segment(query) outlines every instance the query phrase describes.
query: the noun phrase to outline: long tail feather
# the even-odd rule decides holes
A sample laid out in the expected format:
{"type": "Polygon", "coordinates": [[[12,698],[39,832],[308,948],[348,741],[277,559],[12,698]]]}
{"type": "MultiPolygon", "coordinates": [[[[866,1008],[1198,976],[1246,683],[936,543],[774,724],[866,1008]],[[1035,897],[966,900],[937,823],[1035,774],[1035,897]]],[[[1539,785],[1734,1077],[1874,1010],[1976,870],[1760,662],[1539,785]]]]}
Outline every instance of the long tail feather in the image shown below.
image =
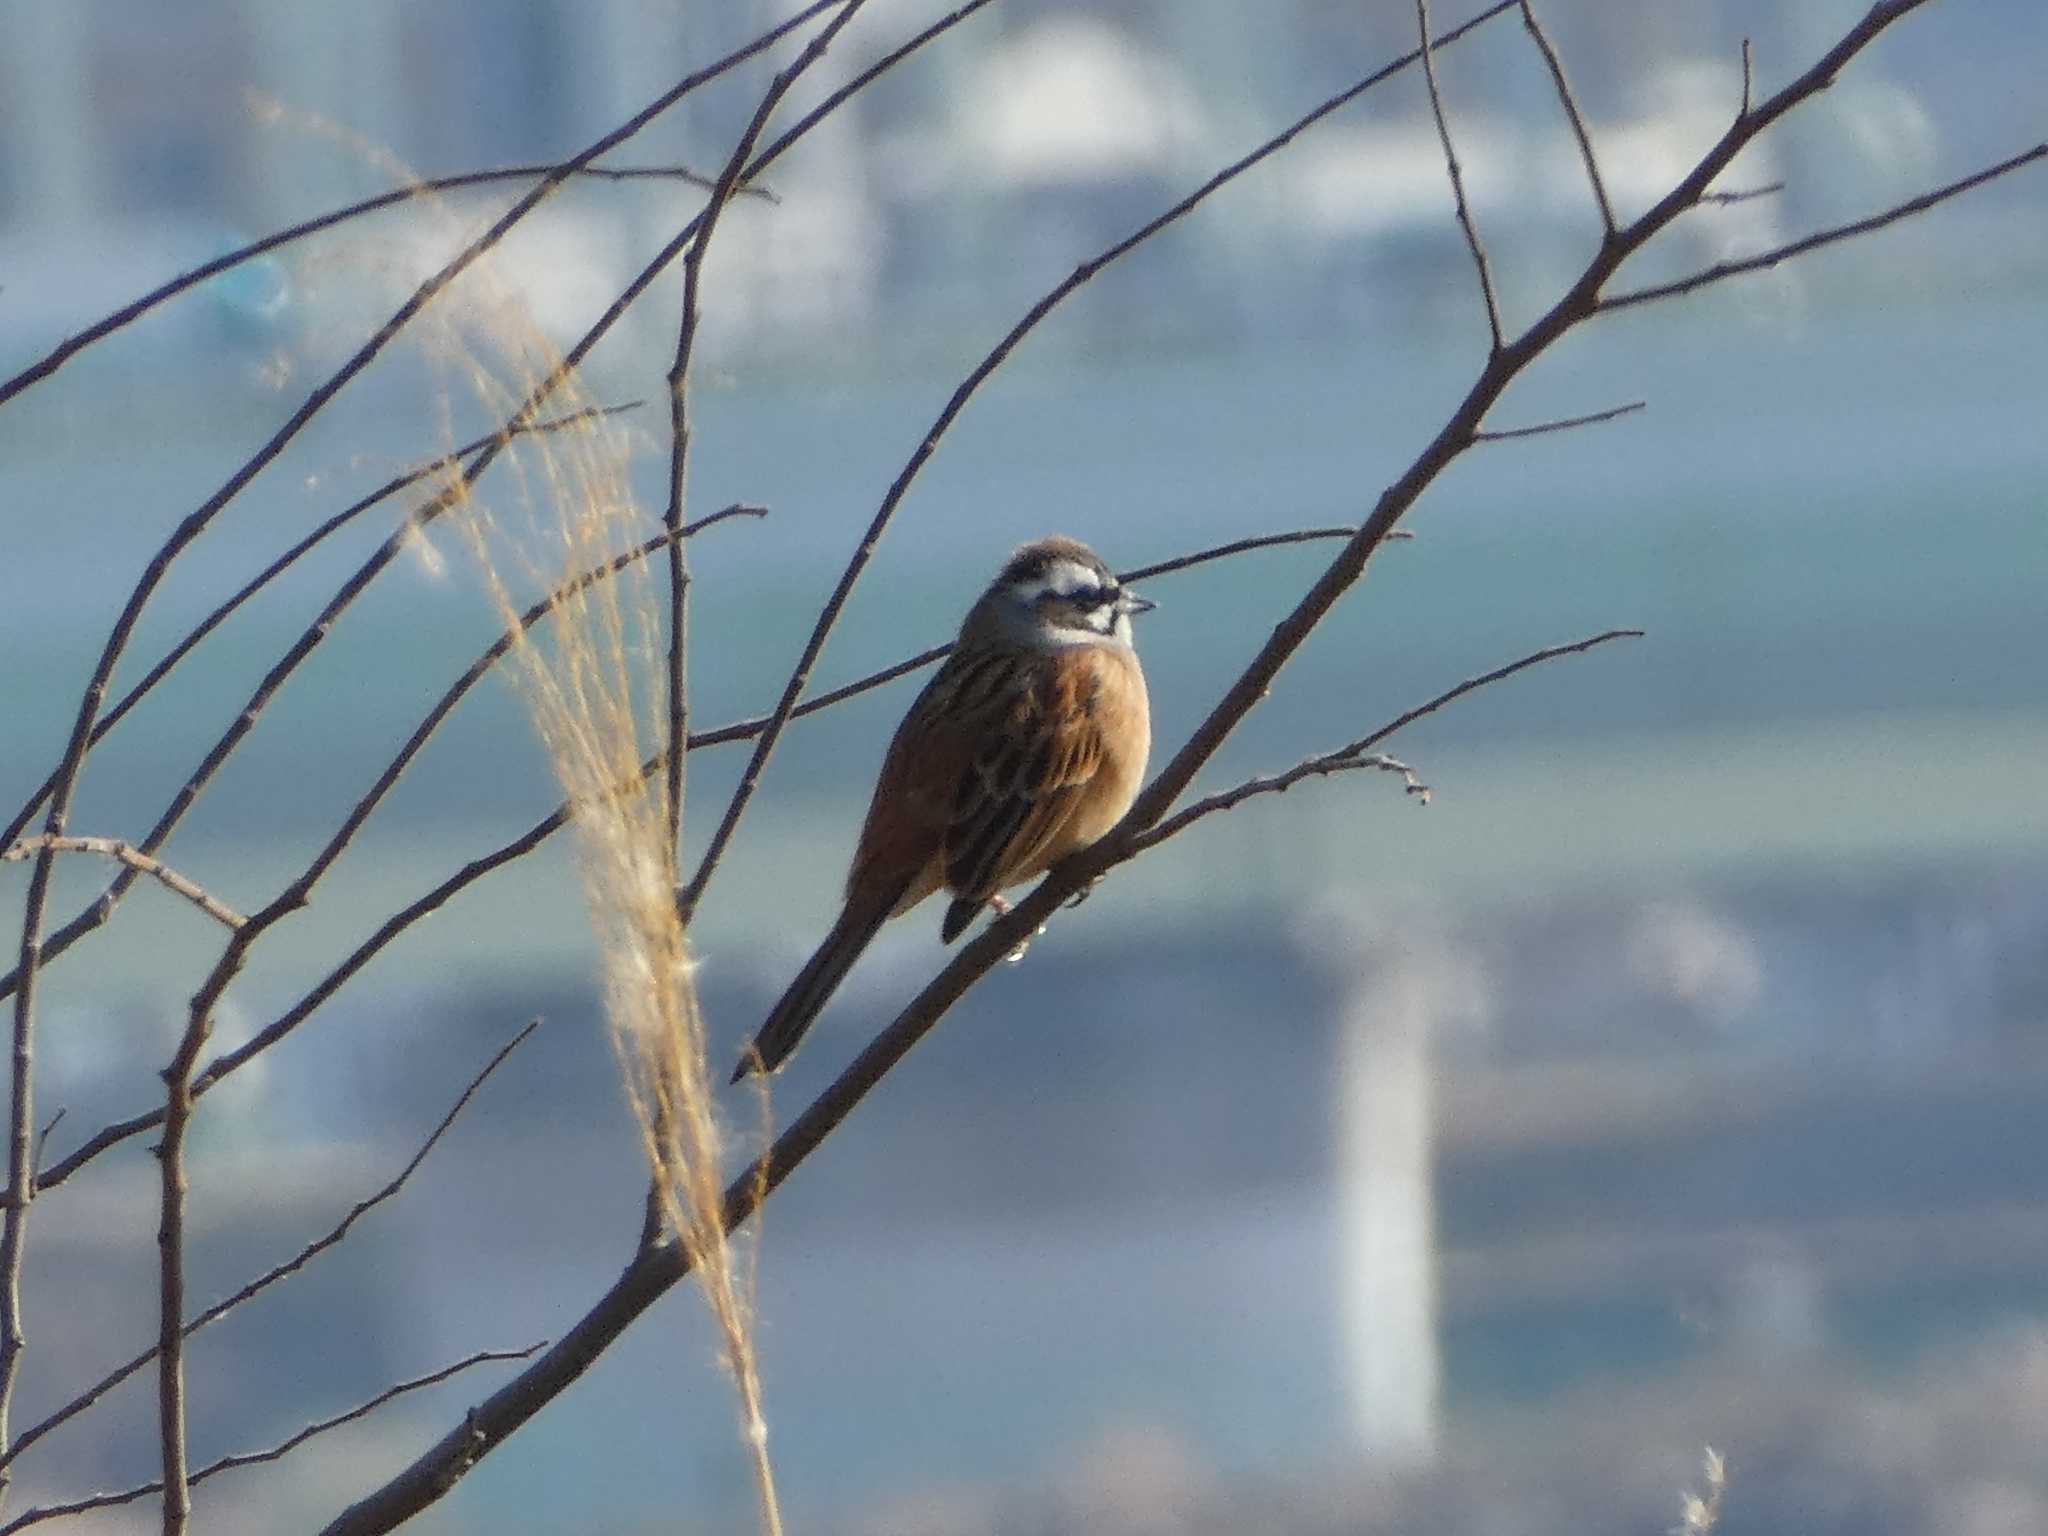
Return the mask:
{"type": "Polygon", "coordinates": [[[744,1051],[731,1079],[735,1084],[751,1073],[773,1073],[789,1058],[842,979],[892,913],[892,901],[855,908],[849,904],[821,945],[793,980],[744,1051]]]}

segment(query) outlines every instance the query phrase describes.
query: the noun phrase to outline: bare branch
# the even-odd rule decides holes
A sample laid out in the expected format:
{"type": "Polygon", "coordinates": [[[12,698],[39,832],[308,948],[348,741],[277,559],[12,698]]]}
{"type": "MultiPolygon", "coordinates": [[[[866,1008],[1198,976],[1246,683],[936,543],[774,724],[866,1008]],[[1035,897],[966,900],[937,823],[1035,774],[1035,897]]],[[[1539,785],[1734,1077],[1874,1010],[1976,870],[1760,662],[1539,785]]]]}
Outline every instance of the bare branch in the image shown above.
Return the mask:
{"type": "Polygon", "coordinates": [[[1549,660],[1582,653],[1617,639],[1643,637],[1640,629],[1614,629],[1573,642],[1544,648],[1486,673],[1464,681],[1403,714],[1364,737],[1331,752],[1312,757],[1281,774],[1254,779],[1194,803],[1132,838],[1130,849],[1132,857],[1181,832],[1192,823],[1214,813],[1230,809],[1257,795],[1283,792],[1305,778],[1351,769],[1370,768],[1403,774],[1407,793],[1428,802],[1432,790],[1418,782],[1404,763],[1372,753],[1372,749],[1415,721],[1435,712],[1459,698],[1549,660]]]}
{"type": "Polygon", "coordinates": [[[1120,584],[1135,583],[1253,550],[1331,539],[1349,539],[1358,531],[1352,524],[1301,529],[1240,539],[1124,572],[1117,577],[1120,584]]]}
{"type": "Polygon", "coordinates": [[[1498,354],[1504,346],[1502,325],[1488,261],[1469,208],[1460,163],[1455,152],[1435,72],[1427,6],[1427,0],[1416,0],[1416,11],[1421,42],[1420,49],[1430,103],[1454,197],[1456,215],[1475,266],[1489,328],[1492,353],[1498,354]]]}
{"type": "Polygon", "coordinates": [[[1578,146],[1589,184],[1600,214],[1605,238],[1612,238],[1616,232],[1616,221],[1599,171],[1595,153],[1586,124],[1570,87],[1559,55],[1537,20],[1530,0],[1521,0],[1521,12],[1525,28],[1541,53],[1552,78],[1555,89],[1578,146]]]}
{"type": "MultiPolygon", "coordinates": [[[[688,887],[680,899],[685,918],[699,903],[750,803],[763,772],[839,616],[913,481],[972,397],[1033,330],[1064,301],[1109,266],[1195,209],[1221,188],[1280,151],[1311,126],[1420,59],[1428,67],[1426,32],[1423,47],[1399,58],[1317,105],[1277,134],[1208,178],[1196,189],[1122,239],[1079,265],[1065,279],[1044,294],[960,383],[889,488],[825,604],[688,887]]],[[[1504,0],[1444,36],[1437,47],[1453,42],[1514,5],[1516,0],[1504,0]]],[[[1494,329],[1497,348],[1500,334],[1496,315],[1494,329]]]]}
{"type": "Polygon", "coordinates": [[[161,883],[165,888],[191,902],[211,918],[232,930],[241,927],[249,920],[216,899],[195,882],[120,839],[88,836],[32,837],[0,851],[0,861],[19,861],[45,848],[55,852],[85,852],[111,858],[161,883]]]}
{"type": "MultiPolygon", "coordinates": [[[[481,437],[402,473],[322,522],[208,615],[155,664],[146,675],[100,718],[89,737],[89,746],[95,746],[202,641],[231,614],[321,542],[365,512],[411,486],[442,473],[492,440],[481,437]]],[[[636,409],[641,401],[606,407],[591,407],[518,428],[521,433],[548,434],[636,409]]],[[[12,844],[54,790],[56,775],[52,773],[0,834],[0,847],[12,844]]]]}
{"type": "MultiPolygon", "coordinates": [[[[491,1075],[540,1027],[537,1018],[523,1027],[473,1076],[452,1105],[399,1172],[378,1190],[355,1203],[328,1232],[302,1247],[297,1253],[197,1314],[181,1330],[187,1338],[304,1267],[322,1253],[340,1244],[364,1215],[398,1195],[491,1075]]],[[[12,1462],[38,1440],[86,1410],[158,1356],[157,1346],[146,1348],[26,1430],[0,1458],[0,1468],[12,1462]]]]}
{"type": "Polygon", "coordinates": [[[68,1113],[68,1106],[60,1106],[44,1125],[37,1138],[35,1152],[35,1164],[40,1169],[47,1148],[49,1138],[68,1113]]]}
{"type": "Polygon", "coordinates": [[[1781,180],[1755,187],[1703,193],[1698,200],[1699,206],[1730,206],[1762,199],[1782,193],[1787,184],[1781,180]]]}
{"type": "MultiPolygon", "coordinates": [[[[556,167],[535,163],[417,180],[287,227],[222,254],[172,278],[58,343],[50,352],[0,384],[0,406],[57,371],[81,351],[129,325],[161,305],[235,267],[342,224],[399,205],[465,188],[546,177],[556,167]]],[[[605,167],[585,164],[572,173],[576,178],[617,182],[655,180],[711,187],[711,180],[685,167],[605,167]]],[[[780,201],[769,188],[746,186],[740,193],[774,203],[780,201]]]]}
{"type": "Polygon", "coordinates": [[[1645,409],[1648,403],[1642,399],[1598,412],[1558,419],[1519,428],[1480,430],[1472,432],[1472,441],[1476,443],[1514,440],[1604,423],[1645,409]]]}
{"type": "Polygon", "coordinates": [[[2048,157],[2048,142],[2044,142],[2009,158],[1864,219],[1826,229],[1753,256],[1724,260],[1689,276],[1674,281],[1607,296],[1598,303],[1600,311],[1613,311],[1674,297],[1737,276],[1764,270],[1822,247],[1867,234],[1927,210],[2003,176],[2048,157]]]}
{"type": "Polygon", "coordinates": [[[1368,769],[1400,774],[1405,779],[1405,792],[1426,806],[1434,793],[1429,785],[1422,783],[1408,764],[1388,756],[1341,749],[1305,759],[1281,774],[1252,778],[1229,790],[1195,803],[1139,840],[1135,846],[1149,846],[1154,838],[1172,835],[1194,819],[1234,808],[1247,800],[1266,794],[1283,793],[1304,779],[1348,771],[1368,769]]]}
{"type": "MultiPolygon", "coordinates": [[[[309,1424],[278,1444],[263,1451],[228,1455],[191,1474],[188,1483],[194,1486],[222,1472],[278,1461],[315,1437],[357,1421],[399,1397],[441,1383],[482,1364],[528,1360],[547,1346],[544,1341],[519,1350],[484,1350],[432,1372],[392,1386],[346,1412],[309,1424]]],[[[0,1528],[0,1536],[6,1536],[44,1521],[130,1503],[164,1491],[163,1482],[154,1481],[117,1492],[97,1494],[59,1504],[33,1507],[0,1528]]]]}
{"type": "Polygon", "coordinates": [[[1752,108],[1753,90],[1753,63],[1751,38],[1744,37],[1741,44],[1741,72],[1742,82],[1740,106],[1737,120],[1738,124],[1747,119],[1752,108]]]}
{"type": "MultiPolygon", "coordinates": [[[[449,685],[318,854],[256,918],[265,924],[305,904],[316,886],[466,693],[529,632],[568,600],[677,541],[678,535],[667,530],[591,569],[578,574],[530,606],[449,685]]],[[[682,540],[735,517],[767,517],[767,508],[736,503],[678,530],[682,540]]]]}
{"type": "MultiPolygon", "coordinates": [[[[703,261],[723,213],[772,114],[800,78],[827,52],[835,38],[859,11],[866,0],[848,0],[838,14],[810,40],[794,60],[775,75],[730,154],[705,205],[694,220],[697,230],[683,258],[684,287],[675,358],[667,378],[671,411],[671,446],[669,487],[663,525],[669,530],[669,640],[666,682],[668,708],[665,775],[666,846],[672,882],[682,829],[689,718],[686,656],[689,571],[685,540],[681,536],[685,506],[690,437],[688,402],[689,370],[700,318],[700,292],[703,261]]],[[[684,927],[688,927],[688,903],[684,904],[684,927]]]]}
{"type": "Polygon", "coordinates": [[[182,1322],[185,1296],[184,1198],[188,1188],[183,1159],[185,1134],[192,1110],[191,1071],[198,1052],[210,1028],[210,1015],[195,1005],[170,1069],[164,1074],[167,1086],[163,1136],[156,1152],[160,1167],[158,1384],[163,1536],[184,1536],[190,1512],[182,1322]]]}

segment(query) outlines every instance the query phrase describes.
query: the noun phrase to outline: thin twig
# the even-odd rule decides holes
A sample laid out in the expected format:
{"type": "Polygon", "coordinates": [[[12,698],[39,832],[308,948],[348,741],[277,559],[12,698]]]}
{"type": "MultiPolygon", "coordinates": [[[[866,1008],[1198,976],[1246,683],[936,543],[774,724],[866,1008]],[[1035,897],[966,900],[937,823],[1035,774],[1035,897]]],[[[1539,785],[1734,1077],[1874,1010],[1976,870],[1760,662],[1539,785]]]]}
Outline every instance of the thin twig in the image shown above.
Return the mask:
{"type": "Polygon", "coordinates": [[[1544,648],[1463,682],[1402,714],[1364,737],[1327,753],[1308,758],[1282,773],[1252,779],[1183,808],[1131,840],[1132,857],[1181,832],[1198,819],[1232,808],[1258,795],[1283,792],[1307,777],[1360,768],[1402,773],[1408,793],[1427,803],[1431,794],[1429,786],[1419,783],[1405,764],[1372,751],[1411,723],[1439,710],[1460,697],[1552,659],[1582,653],[1617,639],[1643,637],[1640,629],[1613,629],[1573,642],[1544,648]]]}
{"type": "MultiPolygon", "coordinates": [[[[866,0],[848,0],[838,14],[808,41],[796,58],[776,73],[734,146],[704,206],[695,219],[696,233],[683,257],[683,295],[674,360],[667,379],[671,411],[670,473],[664,525],[668,529],[669,631],[666,665],[667,719],[665,781],[666,855],[673,884],[682,828],[689,721],[687,662],[687,623],[690,576],[685,539],[680,536],[685,511],[690,438],[688,399],[689,370],[700,321],[700,296],[703,261],[732,194],[771,116],[799,79],[824,56],[839,33],[859,11],[866,0]]],[[[689,926],[689,905],[682,906],[684,928],[689,926]]]]}
{"type": "Polygon", "coordinates": [[[1498,354],[1504,346],[1503,330],[1489,264],[1467,201],[1461,167],[1452,141],[1434,67],[1427,0],[1416,0],[1416,12],[1421,41],[1420,48],[1430,104],[1454,197],[1456,215],[1475,267],[1489,328],[1492,354],[1498,354]]]}
{"type": "Polygon", "coordinates": [[[1648,403],[1642,399],[1597,412],[1553,420],[1518,428],[1476,430],[1471,437],[1475,443],[1514,440],[1604,423],[1645,409],[1648,403]]]}
{"type": "Polygon", "coordinates": [[[1608,296],[1600,301],[1599,310],[1607,312],[1674,297],[1732,277],[1764,270],[1822,247],[1860,236],[1926,211],[1964,193],[2048,157],[2047,141],[1991,166],[1862,219],[1826,229],[1753,256],[1723,260],[1688,277],[1608,296]]]}
{"type": "Polygon", "coordinates": [[[1134,583],[1254,550],[1323,540],[1348,539],[1356,533],[1356,525],[1335,525],[1300,529],[1240,539],[1120,573],[1118,579],[1120,584],[1134,583]]]}
{"type": "Polygon", "coordinates": [[[37,1167],[40,1168],[46,1151],[49,1138],[68,1113],[68,1106],[60,1106],[43,1127],[37,1137],[34,1158],[37,1167]]]}
{"type": "MultiPolygon", "coordinates": [[[[1399,478],[1382,493],[1366,522],[1284,618],[1212,711],[1141,795],[1119,828],[1054,868],[1035,889],[972,937],[845,1071],[784,1131],[768,1152],[727,1187],[726,1219],[735,1227],[809,1155],[968,989],[1067,900],[1129,856],[1132,843],[1159,822],[1338,600],[1360,579],[1374,550],[1437,475],[1471,443],[1471,435],[1510,383],[1565,333],[1595,313],[1602,287],[1621,263],[1691,206],[1752,138],[1824,87],[1883,31],[1928,0],[1890,0],[1875,6],[1806,71],[1721,136],[1663,198],[1601,248],[1563,295],[1513,344],[1490,357],[1464,398],[1399,478]]],[[[322,1536],[381,1536],[446,1495],[455,1483],[582,1374],[638,1315],[684,1275],[688,1266],[679,1244],[663,1244],[639,1250],[618,1280],[556,1345],[486,1400],[406,1468],[334,1518],[322,1536]]]]}
{"type": "MultiPolygon", "coordinates": [[[[10,1071],[9,1180],[4,1222],[0,1222],[0,1452],[10,1441],[9,1415],[25,1338],[22,1316],[21,1279],[28,1213],[39,1184],[37,1169],[40,1159],[31,1146],[34,1116],[33,1029],[36,986],[43,949],[42,928],[56,850],[45,846],[36,856],[26,901],[17,969],[18,985],[14,997],[10,1071]]],[[[45,827],[45,836],[63,836],[83,735],[75,730],[67,759],[71,772],[61,779],[45,827]]],[[[0,1495],[4,1495],[7,1479],[0,1471],[0,1495]]]]}
{"type": "MultiPolygon", "coordinates": [[[[508,181],[529,180],[547,175],[556,167],[538,163],[417,180],[295,224],[224,253],[170,279],[63,340],[45,355],[0,384],[0,407],[27,388],[52,375],[79,352],[131,324],[159,306],[233,268],[338,225],[396,206],[450,191],[508,181]]],[[[577,178],[621,182],[637,180],[679,181],[708,188],[710,180],[683,167],[604,167],[585,164],[573,173],[577,178]]],[[[780,201],[768,188],[748,186],[741,193],[775,203],[780,201]]]]}
{"type": "Polygon", "coordinates": [[[183,1370],[183,1328],[185,1287],[184,1202],[188,1187],[183,1158],[185,1135],[193,1108],[190,1074],[211,1025],[210,1012],[195,1003],[170,1067],[165,1071],[166,1093],[163,1134],[156,1151],[160,1167],[158,1394],[163,1536],[183,1536],[190,1514],[185,1382],[183,1370]]]}
{"type": "Polygon", "coordinates": [[[1780,180],[1749,188],[1713,191],[1702,194],[1698,201],[1700,206],[1731,206],[1770,197],[1781,193],[1785,190],[1787,182],[1780,180]]]}
{"type": "MultiPolygon", "coordinates": [[[[324,540],[368,510],[420,481],[439,475],[491,440],[487,435],[401,473],[322,522],[215,609],[179,641],[119,701],[105,711],[90,735],[89,746],[95,746],[208,635],[236,610],[324,540]]],[[[519,428],[522,433],[547,434],[636,409],[642,402],[634,401],[606,407],[590,407],[519,428]]],[[[52,773],[0,834],[0,846],[11,844],[46,801],[56,782],[52,773]]]]}
{"type": "MultiPolygon", "coordinates": [[[[532,1020],[507,1041],[469,1081],[452,1105],[398,1173],[379,1189],[355,1203],[331,1229],[282,1262],[197,1314],[183,1326],[182,1335],[187,1338],[301,1269],[324,1252],[340,1244],[364,1215],[398,1195],[492,1074],[539,1028],[540,1019],[532,1020]]],[[[28,1428],[0,1459],[0,1467],[12,1462],[38,1440],[95,1405],[114,1389],[158,1356],[158,1347],[148,1347],[28,1428]]]]}
{"type": "MultiPolygon", "coordinates": [[[[1281,774],[1251,778],[1230,790],[1207,798],[1187,810],[1204,815],[1229,810],[1259,795],[1283,793],[1307,778],[1358,770],[1375,770],[1402,775],[1406,793],[1426,805],[1433,795],[1432,787],[1420,781],[1407,763],[1386,755],[1341,749],[1307,758],[1281,774]]],[[[1171,835],[1166,829],[1178,830],[1183,821],[1178,815],[1135,842],[1134,847],[1148,846],[1155,834],[1171,835]]]]}
{"type": "Polygon", "coordinates": [[[1741,99],[1737,120],[1738,124],[1746,120],[1752,110],[1753,88],[1753,64],[1751,39],[1745,36],[1741,43],[1741,99]]]}
{"type": "MultiPolygon", "coordinates": [[[[1206,179],[1196,189],[1128,235],[1082,263],[1032,305],[954,391],[888,489],[825,604],[680,903],[684,912],[694,911],[732,839],[827,640],[854,588],[915,478],[971,398],[1034,329],[1064,301],[1109,266],[1192,211],[1219,190],[1281,150],[1312,125],[1419,60],[1428,66],[1426,34],[1423,47],[1391,62],[1317,105],[1280,132],[1206,179]]],[[[1439,46],[1454,41],[1514,5],[1517,0],[1503,0],[1442,38],[1439,46]]]]}
{"type": "Polygon", "coordinates": [[[1578,146],[1589,184],[1601,218],[1604,238],[1612,238],[1617,228],[1612,208],[1598,167],[1596,155],[1585,121],[1568,82],[1560,57],[1536,18],[1531,0],[1521,0],[1521,12],[1526,30],[1543,56],[1560,102],[1578,146]]]}
{"type": "Polygon", "coordinates": [[[84,852],[111,858],[155,880],[231,930],[242,927],[248,919],[227,906],[190,879],[120,839],[94,836],[31,837],[0,851],[0,861],[19,861],[45,848],[55,852],[84,852]]]}
{"type": "Polygon", "coordinates": [[[767,517],[767,508],[736,503],[671,533],[666,530],[590,569],[577,574],[528,607],[513,626],[508,627],[449,685],[369,788],[352,807],[326,845],[257,917],[264,921],[305,904],[317,884],[348,847],[367,820],[462,699],[527,633],[572,598],[668,546],[735,517],[767,517]]]}
{"type": "MultiPolygon", "coordinates": [[[[230,1454],[190,1474],[189,1485],[196,1485],[222,1472],[278,1461],[313,1438],[362,1419],[398,1397],[439,1384],[478,1365],[529,1360],[547,1345],[545,1340],[518,1350],[484,1350],[424,1375],[394,1385],[344,1413],[309,1424],[280,1443],[260,1452],[230,1454]]],[[[164,1491],[163,1482],[154,1481],[117,1492],[96,1494],[63,1503],[33,1507],[0,1528],[0,1536],[6,1536],[47,1520],[126,1504],[164,1491]]]]}

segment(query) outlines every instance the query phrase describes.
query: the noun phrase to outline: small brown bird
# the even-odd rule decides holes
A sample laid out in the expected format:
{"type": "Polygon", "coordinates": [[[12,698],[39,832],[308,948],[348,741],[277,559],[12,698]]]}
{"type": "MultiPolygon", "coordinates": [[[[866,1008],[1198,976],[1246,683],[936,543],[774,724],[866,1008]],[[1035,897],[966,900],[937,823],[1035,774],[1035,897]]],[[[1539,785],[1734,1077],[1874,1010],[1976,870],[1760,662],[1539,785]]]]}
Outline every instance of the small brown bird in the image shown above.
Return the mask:
{"type": "Polygon", "coordinates": [[[941,925],[941,941],[951,943],[1002,890],[1033,879],[1102,836],[1125,815],[1140,785],[1150,748],[1149,696],[1132,643],[1131,617],[1155,606],[1122,585],[1092,549],[1068,537],[1050,537],[1018,549],[967,614],[951,655],[914,702],[889,745],[849,872],[844,908],[833,928],[763,1023],[732,1076],[774,1071],[788,1058],[832,992],[884,922],[944,888],[954,895],[941,925]]]}

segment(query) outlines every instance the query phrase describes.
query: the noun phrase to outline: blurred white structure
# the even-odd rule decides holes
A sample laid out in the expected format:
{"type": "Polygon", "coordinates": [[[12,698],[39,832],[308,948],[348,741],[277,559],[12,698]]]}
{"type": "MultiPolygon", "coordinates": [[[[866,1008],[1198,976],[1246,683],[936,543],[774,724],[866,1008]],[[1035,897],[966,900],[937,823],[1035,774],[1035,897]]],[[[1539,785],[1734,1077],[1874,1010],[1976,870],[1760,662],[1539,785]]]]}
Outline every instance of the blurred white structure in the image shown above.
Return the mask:
{"type": "Polygon", "coordinates": [[[1440,1031],[1484,1018],[1487,993],[1473,961],[1432,933],[1427,922],[1399,914],[1386,921],[1351,898],[1323,902],[1312,922],[1312,938],[1352,982],[1343,1012],[1333,1081],[1340,1259],[1339,1291],[1356,1439],[1363,1454],[1376,1461],[1419,1466],[1435,1460],[1438,1439],[1442,1375],[1433,1186],[1433,1042],[1440,1031]]]}

